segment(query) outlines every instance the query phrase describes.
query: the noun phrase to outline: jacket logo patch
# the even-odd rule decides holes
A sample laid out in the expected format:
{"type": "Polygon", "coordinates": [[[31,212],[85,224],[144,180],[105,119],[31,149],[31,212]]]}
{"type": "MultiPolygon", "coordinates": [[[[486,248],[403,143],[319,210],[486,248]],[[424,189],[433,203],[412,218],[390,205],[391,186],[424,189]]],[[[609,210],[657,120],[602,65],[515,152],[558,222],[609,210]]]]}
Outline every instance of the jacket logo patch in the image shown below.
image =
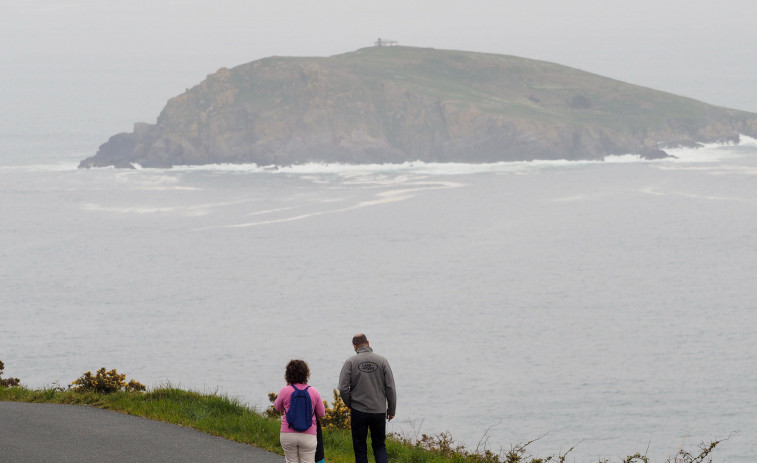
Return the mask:
{"type": "Polygon", "coordinates": [[[374,363],[370,362],[363,362],[358,365],[358,369],[362,372],[370,373],[375,371],[378,370],[378,365],[374,363]]]}

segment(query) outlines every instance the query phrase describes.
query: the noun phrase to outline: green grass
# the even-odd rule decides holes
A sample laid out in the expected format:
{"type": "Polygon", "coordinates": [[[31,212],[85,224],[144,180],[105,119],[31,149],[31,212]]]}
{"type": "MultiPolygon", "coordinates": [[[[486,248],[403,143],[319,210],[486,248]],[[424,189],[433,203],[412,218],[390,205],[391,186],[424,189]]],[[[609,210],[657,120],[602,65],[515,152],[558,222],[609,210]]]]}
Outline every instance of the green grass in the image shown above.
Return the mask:
{"type": "MultiPolygon", "coordinates": [[[[280,422],[278,418],[269,418],[232,398],[215,394],[203,394],[171,387],[163,387],[144,393],[119,392],[102,394],[52,388],[35,390],[22,387],[0,388],[0,401],[8,401],[86,405],[129,414],[188,427],[238,442],[248,444],[283,455],[279,440],[280,422]]],[[[390,439],[387,446],[391,462],[452,462],[478,461],[462,457],[451,458],[390,439]]],[[[324,444],[327,462],[350,463],[354,461],[351,438],[349,430],[324,430],[324,444]]]]}
{"type": "MultiPolygon", "coordinates": [[[[106,394],[83,392],[60,388],[34,389],[0,386],[0,401],[86,405],[134,415],[187,427],[242,443],[251,445],[283,455],[279,441],[280,420],[268,417],[228,396],[215,394],[203,394],[167,386],[143,393],[122,391],[106,394]]],[[[387,450],[392,463],[537,463],[573,461],[568,453],[541,458],[528,456],[528,443],[514,446],[510,451],[499,454],[488,452],[471,452],[456,444],[448,433],[432,436],[423,436],[416,440],[394,435],[387,438],[387,450]]],[[[350,463],[354,461],[350,431],[342,429],[324,429],[324,445],[327,463],[350,463]]],[[[721,441],[701,445],[695,454],[684,451],[669,459],[665,463],[687,463],[712,462],[708,455],[721,441]]],[[[621,463],[651,463],[646,457],[638,454],[617,461],[621,463]]],[[[603,460],[598,463],[607,463],[611,460],[603,460]]]]}

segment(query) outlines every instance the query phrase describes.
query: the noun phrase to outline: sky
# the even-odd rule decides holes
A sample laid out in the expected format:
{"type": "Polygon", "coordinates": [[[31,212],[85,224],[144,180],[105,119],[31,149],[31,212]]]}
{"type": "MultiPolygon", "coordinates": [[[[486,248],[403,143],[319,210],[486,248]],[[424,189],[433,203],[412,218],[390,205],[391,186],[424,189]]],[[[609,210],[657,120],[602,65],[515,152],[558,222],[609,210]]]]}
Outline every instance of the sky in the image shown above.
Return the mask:
{"type": "Polygon", "coordinates": [[[398,41],[401,45],[505,54],[550,61],[628,82],[693,98],[716,105],[757,112],[757,4],[752,0],[636,0],[632,2],[611,0],[384,0],[371,2],[358,0],[128,0],[0,0],[0,100],[2,133],[32,131],[40,125],[70,127],[72,132],[130,131],[133,121],[153,122],[168,99],[193,86],[221,67],[231,67],[269,56],[331,56],[371,46],[379,38],[398,41]]]}

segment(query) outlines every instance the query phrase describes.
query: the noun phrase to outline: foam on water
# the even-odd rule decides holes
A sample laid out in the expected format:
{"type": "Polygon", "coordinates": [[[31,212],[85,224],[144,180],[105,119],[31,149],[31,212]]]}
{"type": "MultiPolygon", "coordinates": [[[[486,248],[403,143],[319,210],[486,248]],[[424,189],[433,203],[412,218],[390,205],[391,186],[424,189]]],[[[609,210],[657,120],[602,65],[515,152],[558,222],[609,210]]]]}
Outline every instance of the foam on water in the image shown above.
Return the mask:
{"type": "Polygon", "coordinates": [[[757,138],[750,137],[746,135],[740,134],[740,140],[739,145],[754,147],[757,147],[757,138]]]}
{"type": "Polygon", "coordinates": [[[704,144],[700,147],[696,148],[683,147],[667,149],[666,151],[676,158],[671,160],[671,163],[710,163],[733,159],[737,159],[746,155],[753,155],[753,149],[757,144],[757,139],[743,135],[740,135],[740,143],[714,143],[704,144]]]}
{"type": "Polygon", "coordinates": [[[646,161],[640,155],[632,154],[627,154],[623,155],[612,155],[604,157],[604,162],[611,163],[619,163],[619,164],[635,162],[642,162],[646,161]]]}
{"type": "MultiPolygon", "coordinates": [[[[407,177],[402,177],[398,182],[392,182],[390,186],[402,184],[404,188],[381,191],[371,198],[343,206],[304,213],[299,213],[291,207],[258,211],[249,215],[253,217],[292,211],[291,215],[285,215],[274,218],[223,225],[197,228],[193,231],[202,231],[223,228],[234,229],[292,222],[319,216],[342,213],[373,206],[383,205],[407,200],[412,198],[422,191],[458,188],[465,186],[464,183],[445,181],[407,181],[407,177]]],[[[341,203],[341,200],[333,199],[320,200],[320,204],[341,203]]],[[[380,181],[382,185],[387,186],[388,182],[380,181]]],[[[370,183],[368,180],[360,184],[370,183]]]]}
{"type": "MultiPolygon", "coordinates": [[[[537,170],[576,167],[589,164],[606,163],[622,164],[635,163],[653,163],[657,164],[678,163],[694,163],[717,162],[721,160],[742,156],[741,151],[732,149],[736,147],[751,148],[757,146],[757,139],[742,135],[740,143],[719,143],[705,144],[698,148],[673,148],[665,150],[674,157],[662,159],[648,160],[637,154],[609,155],[602,160],[543,160],[484,163],[462,163],[456,162],[440,163],[416,161],[393,164],[370,164],[310,163],[287,166],[260,166],[256,164],[213,164],[197,166],[177,166],[172,169],[179,171],[205,171],[255,173],[286,174],[311,177],[314,181],[321,181],[323,175],[336,175],[343,179],[360,179],[370,175],[375,179],[377,174],[395,175],[402,174],[448,176],[487,173],[521,173],[537,170]]],[[[388,182],[393,182],[396,177],[392,177],[388,182]]]]}

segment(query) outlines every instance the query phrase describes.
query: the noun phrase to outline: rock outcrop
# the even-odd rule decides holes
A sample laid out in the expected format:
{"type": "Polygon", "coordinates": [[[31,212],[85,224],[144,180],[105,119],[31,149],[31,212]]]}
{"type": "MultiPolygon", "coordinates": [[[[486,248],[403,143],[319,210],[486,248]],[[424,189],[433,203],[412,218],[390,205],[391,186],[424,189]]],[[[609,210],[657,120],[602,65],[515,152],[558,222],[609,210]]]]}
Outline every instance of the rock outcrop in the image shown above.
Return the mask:
{"type": "Polygon", "coordinates": [[[556,64],[503,55],[403,47],[377,47],[326,58],[267,58],[230,69],[221,69],[195,87],[170,100],[154,124],[136,123],[133,132],[113,135],[94,156],[81,161],[80,167],[134,167],[163,167],[217,163],[255,163],[259,165],[285,165],[311,162],[390,163],[419,160],[430,162],[483,162],[546,159],[602,159],[605,155],[634,153],[649,157],[667,157],[664,148],[710,142],[738,142],[739,133],[757,137],[757,115],[708,105],[694,100],[625,83],[556,64]]]}

